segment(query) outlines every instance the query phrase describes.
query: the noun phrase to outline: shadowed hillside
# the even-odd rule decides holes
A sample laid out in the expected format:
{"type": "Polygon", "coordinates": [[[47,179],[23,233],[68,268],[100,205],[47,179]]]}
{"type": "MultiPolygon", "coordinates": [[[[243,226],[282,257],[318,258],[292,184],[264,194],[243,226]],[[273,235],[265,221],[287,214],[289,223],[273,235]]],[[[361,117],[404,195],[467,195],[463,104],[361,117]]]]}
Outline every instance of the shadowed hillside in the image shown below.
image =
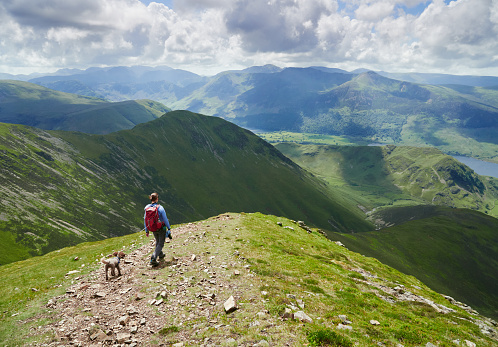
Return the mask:
{"type": "Polygon", "coordinates": [[[437,147],[445,152],[476,157],[493,162],[497,161],[498,145],[495,134],[498,128],[498,93],[494,88],[425,85],[391,79],[372,72],[355,74],[312,68],[288,68],[278,72],[262,74],[250,74],[239,72],[233,72],[216,75],[206,84],[184,98],[172,103],[171,107],[192,110],[206,114],[220,116],[242,126],[263,131],[288,131],[351,136],[369,141],[415,146],[430,146],[437,147]]]}

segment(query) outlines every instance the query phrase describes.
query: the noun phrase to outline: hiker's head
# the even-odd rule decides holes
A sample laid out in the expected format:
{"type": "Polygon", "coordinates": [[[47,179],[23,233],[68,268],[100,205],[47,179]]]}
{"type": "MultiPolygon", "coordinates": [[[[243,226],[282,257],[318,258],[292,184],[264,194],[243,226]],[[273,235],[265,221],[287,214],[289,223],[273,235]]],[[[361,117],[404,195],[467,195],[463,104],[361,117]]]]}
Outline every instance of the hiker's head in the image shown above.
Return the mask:
{"type": "Polygon", "coordinates": [[[158,200],[158,194],[154,192],[155,193],[152,193],[149,197],[149,198],[151,202],[151,203],[159,201],[158,200]]]}

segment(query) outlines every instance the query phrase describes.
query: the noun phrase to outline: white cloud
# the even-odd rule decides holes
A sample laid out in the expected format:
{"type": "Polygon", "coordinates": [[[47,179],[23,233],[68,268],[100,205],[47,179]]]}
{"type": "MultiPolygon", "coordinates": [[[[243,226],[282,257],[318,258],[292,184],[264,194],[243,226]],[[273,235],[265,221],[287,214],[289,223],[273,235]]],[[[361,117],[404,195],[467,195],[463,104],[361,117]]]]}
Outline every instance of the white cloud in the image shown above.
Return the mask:
{"type": "Polygon", "coordinates": [[[386,17],[391,15],[394,9],[395,4],[391,1],[378,1],[380,2],[375,2],[371,4],[368,3],[362,4],[356,9],[355,14],[357,19],[366,21],[375,22],[381,20],[386,17]]]}
{"type": "Polygon", "coordinates": [[[360,0],[348,1],[324,0],[177,0],[169,7],[161,3],[146,1],[147,5],[137,0],[38,0],[11,0],[0,3],[0,72],[13,72],[28,68],[40,71],[50,68],[140,64],[147,65],[167,65],[200,73],[209,73],[231,68],[271,63],[282,66],[326,65],[347,68],[365,67],[390,71],[411,70],[462,73],[498,73],[498,0],[456,0],[448,4],[441,0],[433,0],[424,10],[425,0],[360,0]]]}

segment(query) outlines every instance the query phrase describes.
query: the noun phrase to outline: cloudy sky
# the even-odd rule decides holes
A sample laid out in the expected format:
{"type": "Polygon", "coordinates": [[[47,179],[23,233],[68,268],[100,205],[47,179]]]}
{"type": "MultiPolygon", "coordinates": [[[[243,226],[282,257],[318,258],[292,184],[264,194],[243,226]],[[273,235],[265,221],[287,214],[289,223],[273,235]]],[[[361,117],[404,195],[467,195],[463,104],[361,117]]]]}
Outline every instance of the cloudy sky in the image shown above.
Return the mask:
{"type": "Polygon", "coordinates": [[[498,0],[346,0],[172,0],[162,1],[134,0],[1,0],[0,5],[0,72],[11,73],[49,72],[62,68],[87,68],[93,66],[144,65],[152,66],[165,65],[207,75],[230,69],[239,69],[256,65],[273,64],[281,67],[318,65],[352,70],[360,67],[393,72],[433,72],[498,76],[498,0]]]}

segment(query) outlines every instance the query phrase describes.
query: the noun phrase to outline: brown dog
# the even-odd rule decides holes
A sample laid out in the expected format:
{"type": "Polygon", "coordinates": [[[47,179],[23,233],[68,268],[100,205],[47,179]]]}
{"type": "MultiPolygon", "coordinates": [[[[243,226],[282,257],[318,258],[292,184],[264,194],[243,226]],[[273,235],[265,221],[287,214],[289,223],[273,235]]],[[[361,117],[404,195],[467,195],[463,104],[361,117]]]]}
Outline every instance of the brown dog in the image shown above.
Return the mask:
{"type": "Polygon", "coordinates": [[[113,255],[116,258],[108,259],[102,258],[101,261],[104,265],[105,263],[105,268],[106,280],[108,280],[108,270],[110,267],[111,271],[111,275],[115,277],[115,269],[119,270],[118,271],[118,276],[121,276],[120,268],[119,263],[120,265],[120,260],[124,258],[125,257],[125,253],[121,251],[117,252],[114,252],[113,255]]]}

